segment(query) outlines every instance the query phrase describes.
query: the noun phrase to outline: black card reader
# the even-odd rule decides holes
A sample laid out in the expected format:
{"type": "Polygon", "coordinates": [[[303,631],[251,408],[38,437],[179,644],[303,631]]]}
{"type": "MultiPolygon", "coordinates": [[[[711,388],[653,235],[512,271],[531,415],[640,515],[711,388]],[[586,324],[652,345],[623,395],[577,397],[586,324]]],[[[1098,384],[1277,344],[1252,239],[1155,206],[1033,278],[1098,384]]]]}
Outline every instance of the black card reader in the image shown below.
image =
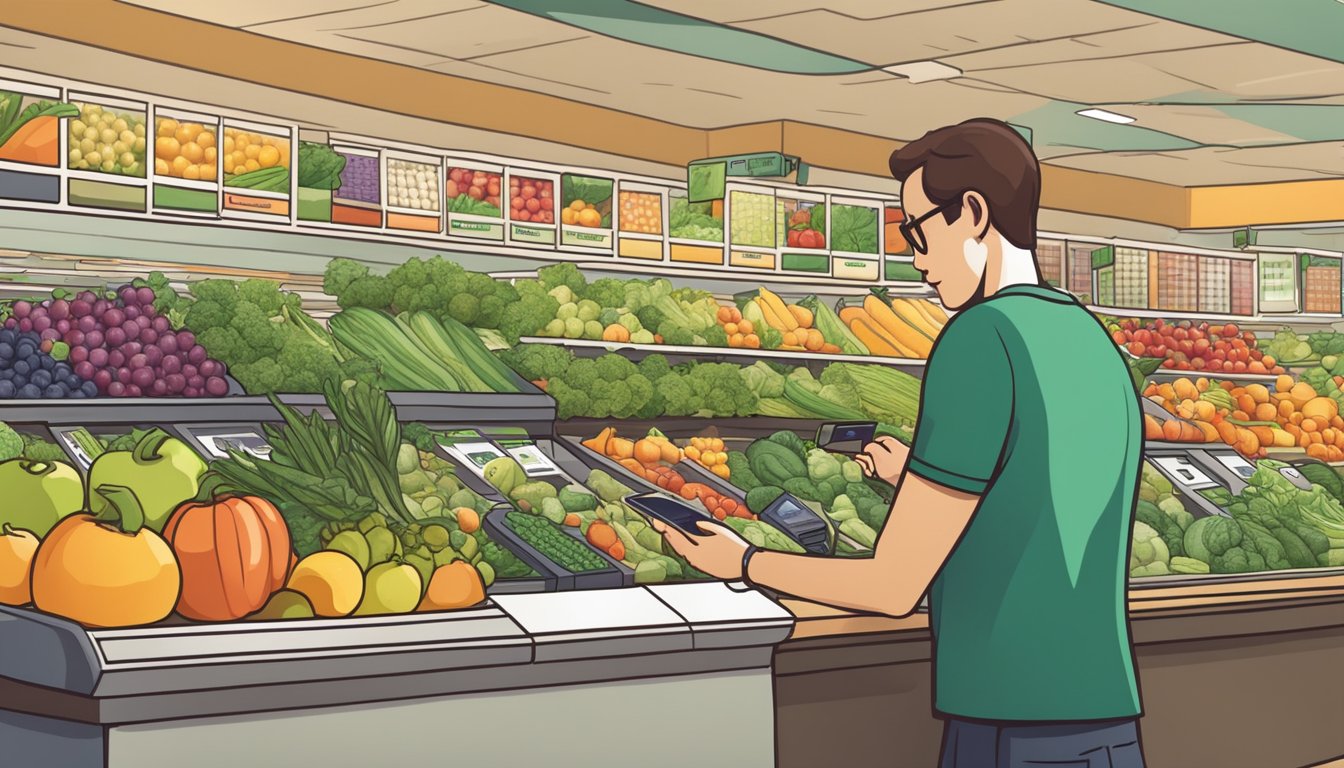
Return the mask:
{"type": "Polygon", "coordinates": [[[783,493],[760,514],[759,518],[778,529],[812,554],[830,554],[831,549],[829,527],[826,522],[815,512],[789,493],[783,493]]]}

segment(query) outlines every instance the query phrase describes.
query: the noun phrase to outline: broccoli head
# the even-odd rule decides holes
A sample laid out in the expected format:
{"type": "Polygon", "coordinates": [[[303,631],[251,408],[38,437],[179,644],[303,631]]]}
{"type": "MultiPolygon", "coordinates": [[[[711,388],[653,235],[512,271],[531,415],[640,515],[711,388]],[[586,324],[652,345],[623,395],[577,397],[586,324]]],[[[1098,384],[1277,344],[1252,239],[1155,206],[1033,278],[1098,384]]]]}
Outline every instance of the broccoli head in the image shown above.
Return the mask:
{"type": "Polygon", "coordinates": [[[569,386],[563,379],[551,380],[547,392],[556,400],[557,418],[564,419],[590,416],[593,410],[592,404],[587,393],[569,386]]]}
{"type": "Polygon", "coordinates": [[[661,354],[650,354],[638,363],[639,372],[643,375],[651,382],[655,383],[664,377],[673,373],[671,366],[669,365],[665,356],[661,354]]]}
{"type": "Polygon", "coordinates": [[[475,295],[468,293],[460,293],[452,298],[448,303],[447,312],[451,318],[464,325],[470,326],[474,324],[479,314],[482,301],[475,295]]]}
{"type": "Polygon", "coordinates": [[[617,308],[626,306],[625,301],[626,294],[624,281],[612,278],[600,278],[587,286],[583,297],[591,300],[606,308],[617,308]]]}
{"type": "Polygon", "coordinates": [[[574,359],[573,353],[562,347],[543,344],[522,344],[499,353],[502,361],[524,378],[530,381],[559,379],[564,377],[574,359]]]}
{"type": "Polygon", "coordinates": [[[696,366],[686,378],[691,387],[698,395],[701,402],[700,413],[709,417],[753,415],[759,402],[757,395],[742,384],[738,366],[727,363],[709,363],[696,366]]]}
{"type": "Polygon", "coordinates": [[[655,330],[660,328],[664,322],[665,318],[664,312],[655,306],[649,304],[634,310],[637,318],[644,329],[655,330]]]}
{"type": "Polygon", "coordinates": [[[369,275],[369,271],[367,266],[353,260],[345,258],[336,258],[329,262],[324,273],[323,286],[324,292],[340,300],[342,296],[354,281],[369,275]]]}
{"type": "Polygon", "coordinates": [[[538,269],[538,278],[548,291],[561,285],[567,285],[576,295],[583,296],[587,283],[586,279],[575,264],[568,262],[551,265],[538,269]]]}
{"type": "Polygon", "coordinates": [[[22,437],[7,424],[0,422],[0,461],[7,461],[21,456],[24,449],[24,443],[22,437]]]}
{"type": "Polygon", "coordinates": [[[663,338],[664,344],[679,346],[694,346],[696,342],[695,333],[669,320],[664,320],[657,331],[663,338]]]}
{"type": "Polygon", "coordinates": [[[391,305],[393,294],[391,285],[385,277],[373,275],[368,275],[354,279],[339,296],[337,302],[340,307],[345,308],[361,307],[375,309],[385,309],[391,305]]]}

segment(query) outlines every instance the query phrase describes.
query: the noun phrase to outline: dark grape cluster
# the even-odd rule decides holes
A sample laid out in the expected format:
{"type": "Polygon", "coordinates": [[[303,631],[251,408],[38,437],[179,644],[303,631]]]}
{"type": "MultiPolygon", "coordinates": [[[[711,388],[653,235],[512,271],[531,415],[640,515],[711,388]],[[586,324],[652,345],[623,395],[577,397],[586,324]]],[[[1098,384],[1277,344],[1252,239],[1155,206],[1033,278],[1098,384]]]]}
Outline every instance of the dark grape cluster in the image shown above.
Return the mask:
{"type": "Polygon", "coordinates": [[[0,331],[0,399],[73,398],[93,397],[97,395],[96,384],[78,377],[67,362],[55,360],[51,355],[41,350],[42,340],[38,333],[6,328],[0,331]]]}
{"type": "Polygon", "coordinates": [[[12,305],[12,315],[5,323],[6,330],[35,334],[39,340],[38,352],[56,352],[56,358],[66,355],[75,376],[93,385],[95,396],[126,397],[157,396],[218,397],[227,394],[226,365],[209,357],[190,330],[173,330],[166,316],[160,315],[154,306],[155,294],[151,288],[124,285],[110,299],[85,290],[70,300],[58,297],[35,304],[19,300],[12,305]]]}

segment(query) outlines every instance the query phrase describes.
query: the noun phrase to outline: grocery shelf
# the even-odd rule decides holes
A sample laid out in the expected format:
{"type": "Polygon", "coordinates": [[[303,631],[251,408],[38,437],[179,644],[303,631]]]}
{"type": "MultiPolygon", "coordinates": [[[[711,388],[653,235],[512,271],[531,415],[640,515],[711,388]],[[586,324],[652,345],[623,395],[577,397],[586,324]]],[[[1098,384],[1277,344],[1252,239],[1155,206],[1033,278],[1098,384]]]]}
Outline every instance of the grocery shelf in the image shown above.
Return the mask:
{"type": "Polygon", "coordinates": [[[1092,305],[1087,305],[1087,309],[1095,314],[1119,318],[1207,321],[1221,323],[1234,323],[1240,326],[1259,326],[1278,327],[1297,325],[1309,325],[1314,326],[1344,323],[1344,316],[1300,313],[1288,315],[1260,315],[1250,316],[1225,314],[1180,312],[1149,309],[1138,309],[1092,305]]]}
{"type": "MultiPolygon", "coordinates": [[[[7,423],[44,423],[54,426],[87,426],[103,424],[186,423],[203,421],[242,422],[277,421],[280,417],[267,398],[256,396],[235,396],[219,398],[109,398],[54,400],[39,399],[0,400],[0,411],[7,423]]],[[[469,423],[488,424],[503,423],[515,426],[534,426],[549,432],[549,423],[555,419],[554,400],[540,392],[508,393],[469,393],[389,392],[399,420],[454,424],[469,423]]],[[[280,395],[280,400],[302,412],[318,411],[329,416],[322,394],[280,395]]]]}
{"type": "Polygon", "coordinates": [[[1279,374],[1228,373],[1198,370],[1181,370],[1160,368],[1153,373],[1148,375],[1147,379],[1163,382],[1173,381],[1180,378],[1192,379],[1197,378],[1206,378],[1212,380],[1248,383],[1258,383],[1271,384],[1275,383],[1279,374]]]}
{"type": "Polygon", "coordinates": [[[546,337],[522,337],[520,343],[545,344],[568,347],[581,356],[596,356],[609,352],[618,353],[637,361],[651,354],[663,354],[674,364],[691,360],[700,361],[736,362],[747,364],[760,360],[790,362],[797,364],[841,362],[883,365],[921,376],[927,360],[886,357],[796,352],[781,350],[760,350],[720,347],[683,346],[658,344],[640,344],[546,337]]]}
{"type": "MultiPolygon", "coordinates": [[[[878,283],[839,279],[821,275],[816,276],[751,270],[698,264],[692,269],[674,264],[657,262],[627,263],[616,261],[579,261],[557,254],[560,259],[571,261],[584,272],[599,275],[679,278],[683,284],[725,282],[736,284],[745,282],[774,289],[784,293],[801,290],[806,293],[834,296],[862,296],[868,294],[875,283],[883,285],[900,294],[926,296],[932,295],[932,290],[926,283],[911,281],[882,282],[878,283]]],[[[535,278],[536,270],[507,270],[490,273],[497,279],[535,278]]]]}
{"type": "Polygon", "coordinates": [[[1301,568],[1234,574],[1186,574],[1140,577],[1129,577],[1129,590],[1148,590],[1157,588],[1190,585],[1240,584],[1255,582],[1274,581],[1284,581],[1315,577],[1344,576],[1344,567],[1319,567],[1315,568],[1301,568]]]}

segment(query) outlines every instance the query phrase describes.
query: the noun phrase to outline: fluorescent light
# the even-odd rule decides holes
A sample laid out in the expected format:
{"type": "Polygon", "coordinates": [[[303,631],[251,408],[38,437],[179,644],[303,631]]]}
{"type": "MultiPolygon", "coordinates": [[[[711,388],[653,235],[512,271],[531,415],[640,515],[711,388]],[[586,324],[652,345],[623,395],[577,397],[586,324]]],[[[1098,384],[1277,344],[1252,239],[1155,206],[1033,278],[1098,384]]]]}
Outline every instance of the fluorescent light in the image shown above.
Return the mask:
{"type": "Polygon", "coordinates": [[[1089,108],[1075,112],[1079,115],[1107,122],[1122,124],[1129,124],[1135,122],[1136,118],[1102,109],[1098,108],[1089,108]]]}
{"type": "Polygon", "coordinates": [[[958,68],[935,61],[918,61],[884,67],[884,71],[906,78],[912,83],[916,84],[926,82],[956,78],[964,73],[958,68]]]}

